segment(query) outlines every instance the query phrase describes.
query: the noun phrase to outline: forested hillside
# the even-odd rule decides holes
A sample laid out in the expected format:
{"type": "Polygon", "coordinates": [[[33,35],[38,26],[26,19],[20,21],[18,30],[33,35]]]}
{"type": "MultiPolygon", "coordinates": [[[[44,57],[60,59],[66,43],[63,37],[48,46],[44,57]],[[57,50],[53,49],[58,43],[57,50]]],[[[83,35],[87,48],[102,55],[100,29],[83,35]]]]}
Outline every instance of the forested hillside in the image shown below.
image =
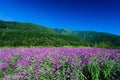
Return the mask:
{"type": "Polygon", "coordinates": [[[45,47],[50,46],[60,47],[65,46],[85,46],[87,45],[86,42],[74,36],[70,36],[69,34],[69,36],[57,34],[51,29],[41,26],[30,23],[26,23],[14,22],[10,22],[0,21],[0,44],[1,48],[3,46],[16,46],[14,47],[21,46],[47,46],[45,47]]]}
{"type": "Polygon", "coordinates": [[[0,46],[17,46],[15,47],[20,46],[51,46],[56,47],[56,46],[60,47],[67,46],[72,46],[77,47],[77,46],[94,47],[112,48],[120,48],[120,36],[108,33],[99,32],[91,31],[73,31],[66,29],[52,29],[42,26],[31,23],[27,23],[15,22],[4,21],[0,20],[0,46]]]}

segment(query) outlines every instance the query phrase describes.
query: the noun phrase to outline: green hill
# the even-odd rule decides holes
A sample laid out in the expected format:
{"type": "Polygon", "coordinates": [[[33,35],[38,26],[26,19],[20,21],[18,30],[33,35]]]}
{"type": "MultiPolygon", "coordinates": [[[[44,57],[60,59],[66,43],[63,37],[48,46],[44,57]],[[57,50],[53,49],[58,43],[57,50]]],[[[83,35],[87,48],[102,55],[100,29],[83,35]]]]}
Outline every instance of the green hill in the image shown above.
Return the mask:
{"type": "Polygon", "coordinates": [[[86,44],[86,42],[74,36],[69,35],[69,36],[64,35],[56,34],[53,30],[46,27],[40,26],[35,24],[29,23],[12,22],[1,21],[0,22],[0,44],[1,48],[3,46],[7,46],[11,47],[12,46],[17,46],[15,47],[20,46],[47,46],[45,47],[50,46],[55,46],[59,47],[66,46],[85,46],[86,44]]]}
{"type": "Polygon", "coordinates": [[[68,29],[64,28],[65,29],[50,29],[50,28],[39,25],[38,25],[31,23],[13,22],[8,21],[4,21],[0,20],[0,44],[1,48],[3,46],[60,46],[58,47],[67,46],[79,46],[96,47],[113,48],[120,48],[120,36],[108,33],[99,32],[91,31],[72,31],[68,29]]]}

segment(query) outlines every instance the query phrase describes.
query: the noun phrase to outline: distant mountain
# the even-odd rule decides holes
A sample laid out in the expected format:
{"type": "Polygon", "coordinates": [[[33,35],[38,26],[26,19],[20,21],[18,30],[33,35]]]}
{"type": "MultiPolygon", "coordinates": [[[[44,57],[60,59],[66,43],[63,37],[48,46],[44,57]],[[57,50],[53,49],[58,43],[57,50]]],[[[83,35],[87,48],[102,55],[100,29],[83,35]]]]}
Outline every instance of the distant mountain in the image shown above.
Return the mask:
{"type": "Polygon", "coordinates": [[[39,25],[31,23],[13,22],[8,21],[4,21],[0,20],[0,46],[37,46],[56,46],[81,46],[98,47],[115,48],[120,48],[120,36],[108,33],[101,32],[89,31],[73,31],[65,28],[61,29],[55,28],[53,29],[39,25]]]}
{"type": "Polygon", "coordinates": [[[100,44],[107,43],[108,45],[115,46],[120,46],[120,36],[113,34],[101,32],[91,31],[74,31],[67,29],[53,29],[53,31],[54,31],[58,34],[66,35],[70,35],[75,36],[81,39],[86,41],[87,42],[91,45],[100,44]]]}

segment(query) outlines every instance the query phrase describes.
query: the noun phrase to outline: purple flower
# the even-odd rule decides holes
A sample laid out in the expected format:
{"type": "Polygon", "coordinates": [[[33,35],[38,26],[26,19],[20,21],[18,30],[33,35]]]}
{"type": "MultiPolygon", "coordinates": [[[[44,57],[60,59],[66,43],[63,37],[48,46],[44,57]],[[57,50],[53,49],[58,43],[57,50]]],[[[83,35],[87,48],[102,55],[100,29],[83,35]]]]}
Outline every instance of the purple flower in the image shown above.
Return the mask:
{"type": "Polygon", "coordinates": [[[71,79],[75,79],[75,76],[71,75],[70,77],[71,79]]]}
{"type": "Polygon", "coordinates": [[[79,65],[81,65],[82,61],[83,60],[78,60],[77,63],[79,65]]]}
{"type": "Polygon", "coordinates": [[[63,72],[68,72],[69,74],[70,70],[66,70],[63,72]]]}
{"type": "Polygon", "coordinates": [[[58,69],[63,65],[60,64],[56,66],[56,69],[58,69]]]}
{"type": "Polygon", "coordinates": [[[70,58],[69,56],[68,61],[70,64],[73,62],[73,58],[71,57],[70,58]]]}
{"type": "Polygon", "coordinates": [[[54,60],[57,64],[58,63],[60,62],[58,57],[56,56],[58,55],[53,55],[54,60]]]}
{"type": "Polygon", "coordinates": [[[42,70],[38,69],[36,69],[35,72],[38,73],[42,72],[42,70]]]}
{"type": "Polygon", "coordinates": [[[44,70],[48,70],[49,69],[45,66],[44,65],[44,70]]]}
{"type": "Polygon", "coordinates": [[[3,80],[9,80],[7,78],[3,78],[3,80]]]}
{"type": "Polygon", "coordinates": [[[75,66],[71,68],[73,69],[71,70],[74,70],[78,67],[75,66]]]}
{"type": "Polygon", "coordinates": [[[5,66],[1,61],[0,64],[0,70],[5,67],[5,66]]]}
{"type": "Polygon", "coordinates": [[[10,80],[18,80],[15,78],[10,78],[10,80]]]}

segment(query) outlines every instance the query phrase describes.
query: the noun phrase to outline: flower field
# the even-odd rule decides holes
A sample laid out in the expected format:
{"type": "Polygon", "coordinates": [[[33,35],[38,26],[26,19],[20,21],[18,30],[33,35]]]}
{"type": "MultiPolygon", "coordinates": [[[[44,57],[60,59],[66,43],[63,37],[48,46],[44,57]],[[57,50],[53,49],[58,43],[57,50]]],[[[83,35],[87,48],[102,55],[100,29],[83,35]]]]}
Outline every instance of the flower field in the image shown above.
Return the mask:
{"type": "Polygon", "coordinates": [[[120,80],[120,50],[116,49],[111,49],[93,48],[2,48],[4,49],[0,49],[0,80],[120,80]]]}

